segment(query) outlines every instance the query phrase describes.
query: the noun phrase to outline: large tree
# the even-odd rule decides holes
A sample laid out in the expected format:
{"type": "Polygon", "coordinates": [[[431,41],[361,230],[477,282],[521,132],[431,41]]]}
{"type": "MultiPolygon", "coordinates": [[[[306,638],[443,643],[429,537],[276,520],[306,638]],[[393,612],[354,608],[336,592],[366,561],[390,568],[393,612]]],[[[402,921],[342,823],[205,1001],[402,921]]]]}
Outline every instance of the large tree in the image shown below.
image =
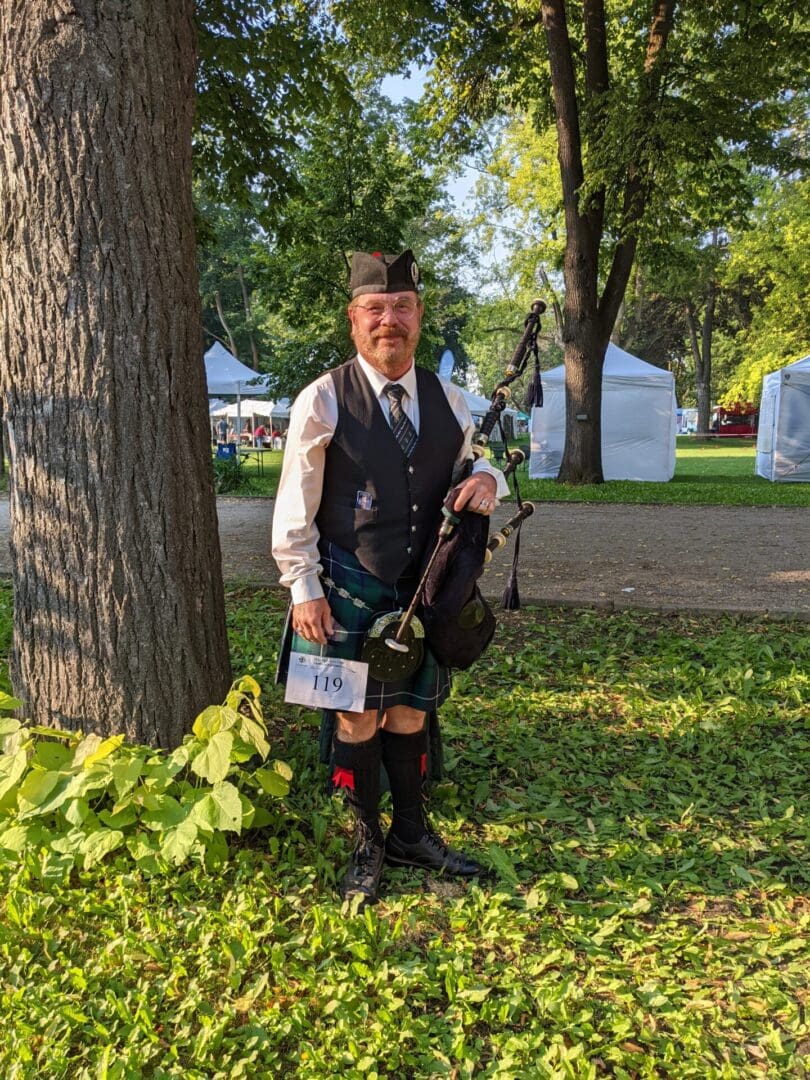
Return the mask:
{"type": "Polygon", "coordinates": [[[0,271],[0,318],[3,328],[1,379],[12,455],[11,542],[16,602],[12,681],[34,722],[114,733],[165,745],[179,742],[196,710],[221,699],[230,679],[217,526],[211,477],[191,189],[191,137],[194,105],[195,35],[192,0],[143,0],[138,4],[17,0],[0,10],[0,176],[4,222],[0,271]]]}
{"type": "Polygon", "coordinates": [[[191,191],[192,165],[207,195],[247,205],[255,199],[278,204],[296,185],[285,163],[315,106],[342,93],[331,28],[313,5],[284,5],[245,0],[137,0],[11,0],[0,7],[0,199],[4,211],[0,258],[0,380],[11,445],[11,510],[15,604],[14,687],[39,723],[112,732],[167,746],[180,740],[199,708],[221,698],[230,678],[208,431],[191,191]],[[200,102],[194,127],[195,80],[200,102]]]}
{"type": "Polygon", "coordinates": [[[784,91],[806,85],[810,34],[788,0],[764,0],[753,5],[742,0],[711,0],[699,5],[678,5],[676,0],[584,0],[580,3],[552,0],[528,5],[511,0],[460,0],[452,5],[428,0],[417,8],[401,35],[364,0],[338,0],[338,10],[350,34],[381,55],[433,59],[433,116],[448,145],[468,149],[477,133],[471,122],[517,108],[529,113],[542,133],[550,120],[555,123],[565,225],[563,340],[567,373],[567,436],[560,477],[573,482],[601,481],[601,376],[605,349],[619,312],[641,236],[666,221],[674,177],[706,190],[708,198],[722,198],[737,172],[730,155],[744,153],[750,164],[778,159],[777,135],[792,104],[784,91]]]}

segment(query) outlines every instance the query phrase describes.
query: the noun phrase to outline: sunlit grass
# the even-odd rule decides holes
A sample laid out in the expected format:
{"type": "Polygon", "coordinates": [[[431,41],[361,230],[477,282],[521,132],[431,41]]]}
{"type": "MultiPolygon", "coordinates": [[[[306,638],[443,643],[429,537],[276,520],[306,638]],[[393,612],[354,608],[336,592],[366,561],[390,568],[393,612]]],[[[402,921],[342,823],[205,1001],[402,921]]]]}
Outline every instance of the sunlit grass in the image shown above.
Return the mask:
{"type": "MultiPolygon", "coordinates": [[[[386,870],[382,903],[361,918],[342,910],[334,888],[349,846],[346,813],[325,794],[314,714],[286,704],[271,678],[284,606],[280,591],[230,589],[226,599],[234,671],[253,674],[262,684],[274,751],[295,769],[284,820],[255,848],[241,848],[217,874],[198,866],[167,878],[146,878],[123,857],[65,881],[41,878],[35,852],[24,865],[0,859],[0,1004],[4,1019],[0,1073],[11,1078],[92,1076],[364,1078],[490,1077],[494,1080],[597,1080],[602,1076],[707,1080],[803,1076],[810,1052],[807,973],[810,968],[810,794],[810,638],[805,624],[648,614],[531,610],[503,613],[491,652],[470,672],[459,675],[442,715],[447,776],[433,792],[432,813],[438,829],[488,864],[491,876],[472,886],[399,870],[386,870]]],[[[2,619],[0,646],[8,651],[10,623],[2,619]]]]}

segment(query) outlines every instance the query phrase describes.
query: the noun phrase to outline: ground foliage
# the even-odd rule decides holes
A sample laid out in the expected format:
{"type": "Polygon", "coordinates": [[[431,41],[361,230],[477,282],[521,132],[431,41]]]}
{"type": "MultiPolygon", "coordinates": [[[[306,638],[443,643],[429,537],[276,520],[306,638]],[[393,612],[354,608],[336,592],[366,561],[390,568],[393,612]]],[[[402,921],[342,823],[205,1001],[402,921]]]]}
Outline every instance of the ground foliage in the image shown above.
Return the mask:
{"type": "Polygon", "coordinates": [[[3,864],[0,951],[5,1038],[0,1053],[4,1076],[23,1076],[572,1077],[800,1077],[810,1049],[807,1009],[810,917],[807,794],[810,641],[803,626],[620,613],[526,611],[504,615],[491,653],[473,672],[459,677],[443,715],[447,778],[433,792],[436,825],[490,864],[490,879],[472,887],[388,870],[383,903],[352,918],[334,898],[336,868],[348,853],[344,814],[324,793],[312,714],[284,705],[271,680],[283,602],[277,592],[232,591],[228,599],[234,667],[263,683],[270,743],[295,769],[284,826],[269,828],[258,845],[240,848],[217,873],[183,869],[170,879],[144,876],[113,855],[101,866],[43,882],[29,865],[3,864]]]}
{"type": "MultiPolygon", "coordinates": [[[[234,682],[223,705],[211,705],[195,718],[192,732],[171,752],[127,742],[123,735],[102,736],[29,725],[11,716],[0,716],[0,850],[5,859],[25,858],[42,881],[64,878],[77,866],[87,871],[114,852],[125,852],[143,874],[162,874],[193,860],[214,872],[229,856],[228,838],[272,823],[273,815],[266,803],[289,793],[290,767],[282,761],[265,762],[270,751],[256,681],[248,676],[234,682]]],[[[22,701],[0,692],[0,713],[24,708],[22,701]]]]}

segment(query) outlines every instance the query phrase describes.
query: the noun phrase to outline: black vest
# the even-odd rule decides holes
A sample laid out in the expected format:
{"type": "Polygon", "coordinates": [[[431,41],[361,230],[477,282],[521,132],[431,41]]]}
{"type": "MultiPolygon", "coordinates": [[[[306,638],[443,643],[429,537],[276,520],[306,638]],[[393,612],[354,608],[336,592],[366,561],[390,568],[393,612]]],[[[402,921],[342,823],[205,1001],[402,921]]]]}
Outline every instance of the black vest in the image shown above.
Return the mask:
{"type": "Polygon", "coordinates": [[[331,372],[338,404],[338,425],[326,452],[323,494],[316,520],[321,537],[353,553],[364,568],[387,584],[392,584],[418,562],[427,543],[436,536],[440,507],[451,485],[454,463],[463,443],[463,434],[437,377],[423,368],[416,368],[421,433],[411,458],[406,459],[359,363],[352,360],[331,372]]]}

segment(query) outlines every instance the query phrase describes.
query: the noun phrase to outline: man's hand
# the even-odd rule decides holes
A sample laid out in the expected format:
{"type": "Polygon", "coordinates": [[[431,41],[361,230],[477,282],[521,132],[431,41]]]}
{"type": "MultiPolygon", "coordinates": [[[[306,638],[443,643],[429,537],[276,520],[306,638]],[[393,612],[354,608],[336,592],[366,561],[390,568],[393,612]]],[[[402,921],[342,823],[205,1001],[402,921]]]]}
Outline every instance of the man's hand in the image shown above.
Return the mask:
{"type": "Polygon", "coordinates": [[[326,645],[334,629],[333,619],[329,605],[326,598],[322,597],[317,599],[293,605],[292,612],[292,627],[299,636],[310,642],[326,645]]]}
{"type": "Polygon", "coordinates": [[[457,487],[456,499],[453,504],[453,510],[459,511],[465,508],[474,512],[487,516],[491,514],[495,507],[497,486],[496,479],[490,474],[482,472],[473,475],[457,487]]]}

